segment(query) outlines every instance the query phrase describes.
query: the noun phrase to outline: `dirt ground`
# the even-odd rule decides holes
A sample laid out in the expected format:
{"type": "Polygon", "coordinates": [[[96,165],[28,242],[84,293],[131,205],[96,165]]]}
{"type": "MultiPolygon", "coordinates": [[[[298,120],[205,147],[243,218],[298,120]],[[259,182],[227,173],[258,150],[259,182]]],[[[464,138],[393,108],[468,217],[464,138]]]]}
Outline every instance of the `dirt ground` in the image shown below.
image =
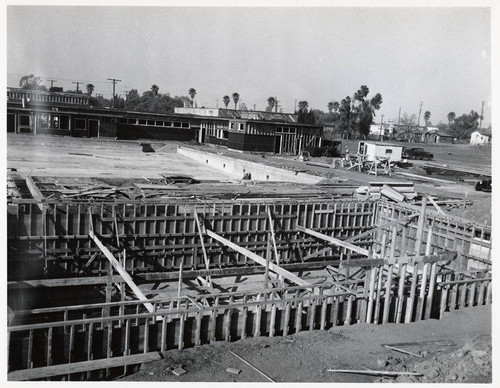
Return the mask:
{"type": "MultiPolygon", "coordinates": [[[[362,383],[380,381],[380,377],[366,375],[328,372],[328,369],[369,370],[404,370],[422,372],[423,376],[415,381],[430,382],[442,381],[446,376],[457,374],[455,381],[474,383],[491,381],[491,306],[480,306],[447,313],[442,320],[430,320],[404,324],[371,325],[361,324],[334,327],[327,331],[307,331],[286,337],[264,337],[250,338],[232,343],[221,342],[190,349],[167,351],[162,360],[144,364],[139,372],[120,380],[124,381],[209,382],[266,382],[265,378],[230,353],[231,350],[277,382],[354,382],[362,383]],[[441,360],[449,360],[459,354],[463,357],[470,352],[471,361],[461,366],[460,372],[455,372],[450,365],[447,370],[441,360]],[[420,358],[396,352],[381,345],[385,344],[416,343],[420,343],[412,346],[397,345],[402,349],[424,356],[420,358]],[[171,370],[179,366],[188,372],[178,377],[171,370]],[[227,372],[227,367],[242,370],[238,375],[227,372]],[[441,366],[431,371],[424,363],[441,366]],[[482,358],[478,363],[473,360],[477,358],[482,358]],[[426,374],[428,369],[432,379],[426,374]]],[[[385,378],[387,382],[395,380],[385,378]]]]}

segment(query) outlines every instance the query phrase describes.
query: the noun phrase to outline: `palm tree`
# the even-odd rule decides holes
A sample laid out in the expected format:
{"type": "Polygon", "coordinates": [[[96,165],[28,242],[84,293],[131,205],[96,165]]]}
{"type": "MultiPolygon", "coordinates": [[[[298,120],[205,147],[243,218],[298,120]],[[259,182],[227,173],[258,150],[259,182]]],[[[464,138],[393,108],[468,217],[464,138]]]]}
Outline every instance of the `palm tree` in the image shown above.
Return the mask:
{"type": "Polygon", "coordinates": [[[333,111],[336,112],[337,112],[340,106],[339,102],[335,101],[332,105],[333,105],[333,111]]]}
{"type": "Polygon", "coordinates": [[[194,99],[196,95],[196,89],[192,88],[190,88],[188,92],[189,95],[191,99],[191,106],[194,106],[194,99]]]}
{"type": "Polygon", "coordinates": [[[456,116],[455,112],[450,112],[447,116],[449,122],[449,126],[451,126],[451,122],[453,122],[455,120],[456,116]]]}
{"type": "Polygon", "coordinates": [[[87,84],[86,87],[87,93],[90,97],[91,96],[94,90],[94,85],[92,84],[87,84]]]}
{"type": "Polygon", "coordinates": [[[331,114],[333,110],[334,104],[333,102],[329,102],[327,105],[328,110],[330,114],[331,114]]]}
{"type": "Polygon", "coordinates": [[[304,100],[303,101],[299,101],[298,103],[299,111],[307,110],[308,106],[308,102],[304,100]]]}
{"type": "Polygon", "coordinates": [[[270,97],[267,99],[268,105],[268,106],[266,110],[272,112],[273,109],[276,103],[276,99],[274,97],[270,97]]]}
{"type": "Polygon", "coordinates": [[[153,94],[154,98],[155,97],[158,95],[159,91],[159,86],[155,84],[153,84],[151,88],[151,90],[153,94]]]}
{"type": "Polygon", "coordinates": [[[225,105],[225,106],[227,110],[228,105],[230,102],[230,97],[227,95],[226,94],[223,98],[223,101],[225,105]]]}
{"type": "Polygon", "coordinates": [[[236,107],[238,102],[240,98],[240,97],[239,93],[235,92],[232,95],[233,100],[235,105],[235,109],[236,111],[236,107]]]}
{"type": "Polygon", "coordinates": [[[425,111],[424,114],[424,119],[426,123],[426,126],[428,126],[428,123],[431,116],[431,112],[429,111],[425,111]]]}

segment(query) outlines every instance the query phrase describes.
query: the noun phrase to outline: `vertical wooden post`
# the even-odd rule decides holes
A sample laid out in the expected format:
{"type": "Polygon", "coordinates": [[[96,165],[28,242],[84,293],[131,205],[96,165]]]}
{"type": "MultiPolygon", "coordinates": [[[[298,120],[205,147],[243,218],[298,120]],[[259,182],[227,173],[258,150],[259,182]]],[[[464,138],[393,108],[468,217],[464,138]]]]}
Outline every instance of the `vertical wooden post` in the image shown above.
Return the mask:
{"type": "Polygon", "coordinates": [[[314,330],[315,326],[316,305],[316,300],[310,300],[309,309],[308,308],[309,314],[309,331],[314,330]]]}
{"type": "MultiPolygon", "coordinates": [[[[267,236],[266,256],[264,285],[265,289],[268,289],[269,275],[269,263],[271,252],[271,245],[269,237],[269,232],[267,236]]],[[[267,292],[265,298],[267,299],[267,292]]]]}
{"type": "MultiPolygon", "coordinates": [[[[165,316],[162,321],[161,328],[161,341],[160,350],[161,352],[165,352],[167,349],[168,348],[167,343],[167,325],[168,321],[165,316]]],[[[131,321],[127,320],[127,324],[128,323],[131,321]]]]}
{"type": "Polygon", "coordinates": [[[195,346],[197,347],[201,345],[201,334],[202,316],[202,312],[200,311],[199,310],[196,314],[196,319],[195,338],[195,346]]]}
{"type": "MultiPolygon", "coordinates": [[[[417,321],[421,320],[424,311],[424,307],[427,284],[427,278],[429,273],[429,269],[431,265],[430,263],[426,263],[423,265],[423,269],[421,281],[420,292],[417,304],[417,309],[416,316],[415,320],[417,321]]],[[[426,244],[425,255],[427,256],[431,254],[432,246],[432,242],[433,226],[431,226],[428,231],[427,243],[426,244]]]]}
{"type": "Polygon", "coordinates": [[[437,263],[432,263],[431,268],[430,280],[429,285],[429,290],[426,303],[425,314],[424,319],[430,319],[432,311],[434,294],[435,293],[436,283],[437,263]]]}
{"type": "Polygon", "coordinates": [[[383,274],[384,266],[380,266],[379,269],[378,277],[376,294],[375,301],[375,313],[373,321],[376,324],[378,324],[380,320],[380,299],[382,288],[383,278],[383,274]]]}
{"type": "Polygon", "coordinates": [[[181,350],[184,348],[184,339],[185,327],[186,313],[184,312],[180,314],[179,327],[179,338],[178,349],[181,350]]]}
{"type": "Polygon", "coordinates": [[[284,325],[283,332],[283,336],[287,336],[289,331],[290,320],[291,310],[291,302],[286,302],[285,311],[284,323],[282,324],[284,325]]]}
{"type": "Polygon", "coordinates": [[[297,309],[296,310],[295,329],[295,333],[297,333],[301,331],[302,327],[302,320],[303,306],[303,302],[301,299],[298,303],[297,309]]]}
{"type": "Polygon", "coordinates": [[[474,305],[476,290],[476,283],[474,282],[472,282],[469,287],[469,292],[468,307],[470,307],[474,305]]]}
{"type": "Polygon", "coordinates": [[[277,307],[275,303],[273,303],[271,307],[271,312],[270,325],[269,336],[272,337],[273,337],[275,333],[276,317],[276,311],[277,307]]]}
{"type": "Polygon", "coordinates": [[[439,318],[442,319],[445,311],[446,311],[447,300],[449,288],[448,284],[441,287],[441,294],[440,311],[439,318]]]}
{"type": "Polygon", "coordinates": [[[389,265],[388,268],[385,291],[384,306],[382,322],[382,324],[388,324],[390,306],[391,300],[392,277],[393,273],[393,265],[389,265]]]}
{"type": "Polygon", "coordinates": [[[247,296],[243,294],[242,303],[245,304],[245,305],[242,309],[242,324],[241,335],[241,339],[245,339],[247,336],[247,331],[246,333],[247,328],[248,308],[246,305],[247,298],[247,296]]]}
{"type": "Polygon", "coordinates": [[[370,273],[369,294],[369,298],[366,317],[366,323],[371,323],[372,321],[372,315],[374,299],[375,284],[375,280],[377,275],[377,268],[378,267],[374,266],[371,269],[370,273]]]}
{"type": "MultiPolygon", "coordinates": [[[[325,330],[327,318],[327,303],[328,299],[327,297],[323,297],[322,302],[321,314],[320,323],[320,330],[325,330]]],[[[320,295],[323,295],[323,288],[321,288],[320,291],[320,295]]]]}
{"type": "Polygon", "coordinates": [[[404,288],[406,277],[406,264],[401,264],[400,267],[400,276],[398,288],[398,299],[397,308],[396,319],[396,323],[401,323],[402,313],[403,311],[405,298],[404,293],[404,288]]]}
{"type": "Polygon", "coordinates": [[[182,287],[183,275],[183,261],[181,261],[179,269],[178,286],[178,290],[177,297],[180,298],[181,294],[182,287]]]}
{"type": "Polygon", "coordinates": [[[346,315],[344,323],[345,325],[349,325],[351,324],[351,320],[353,303],[355,299],[355,296],[353,295],[349,295],[347,303],[347,308],[346,315]]]}
{"type": "MultiPolygon", "coordinates": [[[[261,335],[261,330],[262,310],[262,305],[259,303],[256,307],[255,318],[254,333],[254,337],[257,337],[261,335]]],[[[260,302],[261,300],[261,296],[260,292],[257,296],[257,301],[260,302]]]]}
{"type": "Polygon", "coordinates": [[[412,279],[410,290],[410,295],[408,299],[405,319],[405,323],[410,323],[413,319],[413,315],[414,305],[416,290],[418,275],[419,269],[419,265],[418,263],[413,266],[413,270],[412,279]]]}

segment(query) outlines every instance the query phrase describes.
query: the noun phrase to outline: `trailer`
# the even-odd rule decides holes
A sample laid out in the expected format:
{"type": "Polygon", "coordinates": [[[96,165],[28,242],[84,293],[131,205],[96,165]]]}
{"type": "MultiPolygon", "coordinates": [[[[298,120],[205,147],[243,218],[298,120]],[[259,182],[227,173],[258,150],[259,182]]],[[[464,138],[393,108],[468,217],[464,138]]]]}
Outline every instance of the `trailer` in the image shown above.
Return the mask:
{"type": "Polygon", "coordinates": [[[403,147],[397,145],[386,143],[363,142],[359,142],[358,149],[358,154],[363,157],[363,161],[371,162],[384,160],[390,162],[400,162],[402,159],[402,151],[403,147]]]}

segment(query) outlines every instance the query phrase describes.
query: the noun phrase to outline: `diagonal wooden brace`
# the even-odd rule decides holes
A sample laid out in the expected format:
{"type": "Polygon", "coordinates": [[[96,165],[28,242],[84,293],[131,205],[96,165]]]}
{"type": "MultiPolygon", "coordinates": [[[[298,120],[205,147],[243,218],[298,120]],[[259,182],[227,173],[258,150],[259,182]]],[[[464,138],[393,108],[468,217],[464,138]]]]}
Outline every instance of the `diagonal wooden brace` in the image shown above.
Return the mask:
{"type": "MultiPolygon", "coordinates": [[[[89,232],[89,236],[96,244],[104,254],[116,271],[118,272],[140,301],[144,301],[144,305],[149,312],[151,313],[155,312],[154,306],[150,303],[146,301],[148,300],[145,295],[134,282],[130,276],[127,272],[109,250],[99,239],[91,229],[89,232]]],[[[156,320],[162,320],[162,317],[157,317],[156,320]]]]}

